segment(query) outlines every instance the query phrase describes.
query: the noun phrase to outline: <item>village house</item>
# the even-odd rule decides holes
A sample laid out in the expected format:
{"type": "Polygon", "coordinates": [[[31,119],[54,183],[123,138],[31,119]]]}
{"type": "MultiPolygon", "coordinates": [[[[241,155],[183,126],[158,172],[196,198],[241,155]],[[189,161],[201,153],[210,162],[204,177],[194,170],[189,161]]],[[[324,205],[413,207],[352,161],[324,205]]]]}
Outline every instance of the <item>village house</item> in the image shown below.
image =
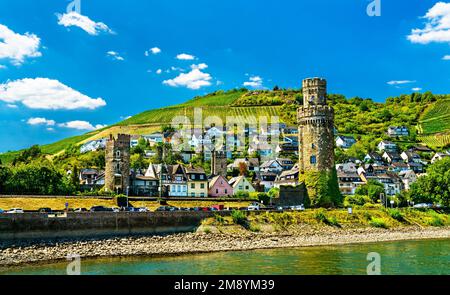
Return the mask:
{"type": "Polygon", "coordinates": [[[406,170],[408,171],[403,171],[399,173],[399,176],[403,183],[403,186],[404,190],[409,191],[412,184],[417,181],[417,177],[418,178],[415,172],[411,170],[406,170]]]}
{"type": "Polygon", "coordinates": [[[279,174],[284,170],[281,164],[276,160],[269,160],[264,162],[263,162],[259,168],[259,170],[260,172],[271,173],[278,175],[279,174]]]}
{"type": "Polygon", "coordinates": [[[450,154],[439,152],[437,152],[433,157],[431,160],[431,163],[435,163],[435,162],[443,159],[444,158],[450,157],[450,154]]]}
{"type": "Polygon", "coordinates": [[[205,172],[203,168],[199,167],[195,167],[191,164],[185,167],[184,167],[187,178],[188,196],[191,197],[208,197],[208,180],[205,172]]]}
{"type": "Polygon", "coordinates": [[[387,151],[383,153],[383,156],[382,156],[385,161],[391,164],[396,163],[402,162],[403,161],[401,157],[397,152],[387,151]]]}
{"type": "Polygon", "coordinates": [[[227,167],[228,170],[235,170],[239,171],[240,167],[240,163],[244,163],[246,166],[248,170],[248,171],[259,172],[259,162],[258,158],[236,158],[233,163],[229,164],[227,167]]]}
{"type": "Polygon", "coordinates": [[[164,139],[164,137],[162,133],[153,133],[149,135],[147,135],[141,136],[148,141],[151,147],[152,147],[158,144],[163,143],[164,139]]]}
{"type": "Polygon", "coordinates": [[[398,175],[394,173],[388,172],[385,174],[380,174],[375,177],[375,181],[376,180],[384,185],[384,187],[386,195],[391,196],[395,195],[401,192],[403,185],[403,183],[398,175]]]}
{"type": "Polygon", "coordinates": [[[407,164],[409,169],[414,171],[416,174],[419,173],[423,173],[424,171],[424,165],[421,163],[419,163],[411,162],[407,164]]]}
{"type": "Polygon", "coordinates": [[[94,185],[99,175],[100,174],[98,170],[94,169],[82,169],[79,174],[79,178],[80,182],[81,185],[90,186],[94,185]]]}
{"type": "Polygon", "coordinates": [[[274,187],[279,188],[282,186],[297,186],[299,183],[299,169],[298,165],[295,165],[292,169],[287,171],[283,171],[276,179],[274,183],[274,187]]]}
{"type": "Polygon", "coordinates": [[[387,132],[387,134],[391,137],[396,137],[409,136],[409,131],[407,127],[403,126],[389,126],[387,132]]]}
{"type": "Polygon", "coordinates": [[[132,148],[136,147],[139,143],[139,139],[142,137],[139,135],[132,135],[130,139],[130,147],[132,148]]]}
{"type": "Polygon", "coordinates": [[[250,193],[255,192],[255,190],[253,186],[248,180],[246,177],[242,176],[237,176],[239,177],[235,177],[229,180],[229,184],[233,187],[233,191],[235,195],[238,192],[246,192],[250,193]]]}
{"type": "Polygon", "coordinates": [[[159,179],[153,176],[145,176],[146,172],[147,171],[143,172],[139,170],[137,171],[132,171],[130,179],[130,187],[129,194],[137,196],[148,196],[153,197],[158,196],[159,188],[159,179]]]}
{"type": "Polygon", "coordinates": [[[339,135],[338,137],[337,135],[335,142],[336,146],[340,148],[347,149],[354,145],[356,143],[356,139],[355,138],[351,136],[347,136],[339,135]]]}
{"type": "Polygon", "coordinates": [[[106,138],[102,139],[89,141],[85,143],[80,146],[80,153],[85,153],[94,151],[103,150],[106,148],[106,138]]]}
{"type": "Polygon", "coordinates": [[[261,172],[259,175],[259,184],[264,187],[264,192],[267,192],[274,187],[274,184],[277,177],[277,174],[269,172],[261,172]]]}
{"type": "Polygon", "coordinates": [[[410,169],[410,166],[407,164],[403,162],[393,162],[389,168],[389,170],[393,172],[398,173],[402,171],[406,171],[410,169]]]}
{"type": "Polygon", "coordinates": [[[369,163],[371,163],[381,165],[384,163],[382,156],[375,152],[369,152],[364,158],[364,162],[369,163]]]}
{"type": "Polygon", "coordinates": [[[400,154],[401,158],[407,163],[412,163],[410,162],[419,163],[421,162],[421,157],[417,153],[410,151],[405,151],[400,154]]]}
{"type": "Polygon", "coordinates": [[[228,182],[226,178],[220,175],[219,175],[212,178],[209,183],[209,190],[208,195],[212,197],[221,197],[232,196],[233,194],[233,188],[228,182]]]}
{"type": "Polygon", "coordinates": [[[344,195],[354,195],[356,190],[359,186],[364,184],[363,180],[360,177],[356,171],[354,172],[345,171],[339,170],[341,171],[337,171],[337,173],[339,188],[340,192],[344,195]]]}
{"type": "Polygon", "coordinates": [[[384,151],[388,151],[392,152],[397,151],[397,145],[395,143],[388,141],[383,140],[383,141],[380,142],[377,147],[380,152],[384,151]]]}

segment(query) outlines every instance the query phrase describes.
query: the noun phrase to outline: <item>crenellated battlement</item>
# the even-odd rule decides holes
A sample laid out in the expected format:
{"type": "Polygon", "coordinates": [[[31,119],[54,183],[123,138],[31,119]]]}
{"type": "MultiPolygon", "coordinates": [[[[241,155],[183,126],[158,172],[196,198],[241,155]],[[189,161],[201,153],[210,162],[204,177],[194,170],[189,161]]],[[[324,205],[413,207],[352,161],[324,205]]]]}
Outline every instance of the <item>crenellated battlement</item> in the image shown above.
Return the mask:
{"type": "Polygon", "coordinates": [[[302,84],[303,88],[312,87],[325,87],[326,89],[327,83],[326,79],[315,77],[313,78],[308,78],[303,80],[302,84]]]}

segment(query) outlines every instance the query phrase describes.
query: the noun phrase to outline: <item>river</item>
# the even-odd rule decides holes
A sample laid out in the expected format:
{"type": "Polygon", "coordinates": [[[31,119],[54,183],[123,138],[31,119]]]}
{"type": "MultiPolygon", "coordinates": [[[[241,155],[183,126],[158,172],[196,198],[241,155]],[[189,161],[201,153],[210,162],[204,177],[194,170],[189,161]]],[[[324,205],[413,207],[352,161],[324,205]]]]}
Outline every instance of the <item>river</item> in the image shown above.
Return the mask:
{"type": "MultiPolygon", "coordinates": [[[[158,258],[146,257],[106,258],[81,260],[81,275],[134,275],[138,274],[159,275],[202,275],[206,274],[225,275],[240,275],[293,274],[297,275],[336,274],[366,274],[368,264],[367,257],[368,253],[373,252],[379,253],[381,258],[381,274],[392,275],[399,274],[450,275],[450,239],[438,240],[399,241],[361,244],[279,249],[246,251],[238,252],[223,252],[158,258]]],[[[54,275],[66,273],[67,262],[59,262],[57,263],[16,267],[0,270],[0,274],[54,275]]]]}

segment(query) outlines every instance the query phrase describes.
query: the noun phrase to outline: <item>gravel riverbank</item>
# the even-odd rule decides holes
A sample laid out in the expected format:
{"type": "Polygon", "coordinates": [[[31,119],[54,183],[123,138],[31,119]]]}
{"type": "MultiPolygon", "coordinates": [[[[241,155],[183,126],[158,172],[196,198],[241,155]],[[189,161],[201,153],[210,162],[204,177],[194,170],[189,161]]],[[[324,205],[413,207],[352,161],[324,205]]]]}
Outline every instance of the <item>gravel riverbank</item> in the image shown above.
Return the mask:
{"type": "Polygon", "coordinates": [[[262,233],[239,232],[235,233],[195,233],[177,234],[165,236],[115,238],[100,240],[68,241],[49,242],[36,244],[6,245],[0,245],[0,267],[4,267],[32,263],[54,262],[58,260],[66,260],[67,255],[79,255],[83,258],[130,256],[144,255],[149,256],[163,256],[226,251],[232,251],[292,247],[298,247],[328,245],[375,242],[399,240],[432,239],[450,238],[450,227],[429,227],[425,228],[413,227],[405,227],[390,229],[365,228],[351,229],[342,229],[331,227],[322,227],[300,226],[292,230],[284,232],[262,233]]]}

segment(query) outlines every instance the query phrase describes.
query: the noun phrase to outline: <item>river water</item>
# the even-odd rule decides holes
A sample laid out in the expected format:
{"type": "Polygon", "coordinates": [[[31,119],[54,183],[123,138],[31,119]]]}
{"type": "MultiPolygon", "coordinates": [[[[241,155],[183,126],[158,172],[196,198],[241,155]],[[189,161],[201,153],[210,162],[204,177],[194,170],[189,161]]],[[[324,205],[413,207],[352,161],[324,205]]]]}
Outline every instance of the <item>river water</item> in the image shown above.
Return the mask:
{"type": "MultiPolygon", "coordinates": [[[[140,257],[97,259],[91,259],[81,260],[81,274],[86,275],[134,275],[138,274],[159,275],[201,275],[205,274],[228,275],[305,274],[367,274],[367,266],[371,262],[367,260],[368,253],[374,252],[379,253],[380,257],[381,274],[391,275],[396,274],[425,274],[450,275],[450,239],[438,240],[401,241],[346,245],[312,247],[234,252],[226,252],[158,258],[140,257]]],[[[41,275],[66,274],[67,262],[19,267],[0,270],[0,274],[36,274],[41,275]]]]}

